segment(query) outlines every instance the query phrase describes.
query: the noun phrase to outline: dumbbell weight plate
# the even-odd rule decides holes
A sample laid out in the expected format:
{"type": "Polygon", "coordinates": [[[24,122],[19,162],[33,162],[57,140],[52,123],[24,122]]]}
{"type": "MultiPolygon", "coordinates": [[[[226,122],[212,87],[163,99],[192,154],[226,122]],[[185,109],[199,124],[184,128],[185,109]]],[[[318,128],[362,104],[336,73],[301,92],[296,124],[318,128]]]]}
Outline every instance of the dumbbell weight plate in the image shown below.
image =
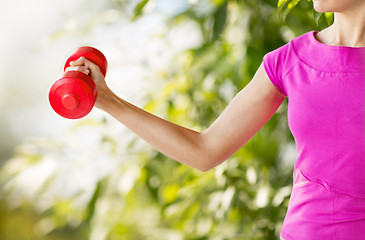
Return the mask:
{"type": "Polygon", "coordinates": [[[67,71],[61,79],[57,81],[53,84],[49,93],[49,100],[51,105],[55,112],[64,117],[70,119],[76,119],[81,118],[88,114],[92,109],[94,105],[97,93],[96,89],[95,84],[91,78],[87,75],[81,72],[75,71],[67,71]]]}

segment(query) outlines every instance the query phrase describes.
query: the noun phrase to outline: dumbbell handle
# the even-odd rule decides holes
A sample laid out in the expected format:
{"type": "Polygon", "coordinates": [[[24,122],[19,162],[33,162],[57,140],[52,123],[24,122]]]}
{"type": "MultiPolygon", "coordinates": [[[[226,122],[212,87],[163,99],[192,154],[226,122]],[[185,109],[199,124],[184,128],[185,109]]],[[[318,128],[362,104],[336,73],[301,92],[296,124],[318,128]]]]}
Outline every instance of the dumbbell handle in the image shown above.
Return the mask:
{"type": "Polygon", "coordinates": [[[79,59],[80,57],[84,57],[99,66],[101,72],[104,76],[105,78],[108,66],[108,63],[104,55],[98,50],[96,48],[85,46],[86,47],[82,47],[78,48],[77,52],[68,58],[66,62],[64,68],[64,72],[68,66],[69,68],[70,66],[70,62],[79,59]]]}

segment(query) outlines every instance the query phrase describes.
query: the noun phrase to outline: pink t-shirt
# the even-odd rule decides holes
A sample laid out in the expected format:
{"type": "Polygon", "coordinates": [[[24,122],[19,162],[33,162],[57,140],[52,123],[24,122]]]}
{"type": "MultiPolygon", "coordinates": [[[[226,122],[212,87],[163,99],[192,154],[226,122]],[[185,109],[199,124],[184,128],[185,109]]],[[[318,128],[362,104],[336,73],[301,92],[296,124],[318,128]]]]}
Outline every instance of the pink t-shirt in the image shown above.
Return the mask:
{"type": "Polygon", "coordinates": [[[294,182],[287,212],[280,235],[286,240],[342,239],[341,240],[365,239],[365,47],[332,46],[319,42],[315,37],[316,31],[310,31],[292,40],[281,47],[266,54],[263,59],[265,69],[270,79],[280,92],[288,97],[288,125],[294,137],[297,149],[297,158],[293,175],[294,182]]]}

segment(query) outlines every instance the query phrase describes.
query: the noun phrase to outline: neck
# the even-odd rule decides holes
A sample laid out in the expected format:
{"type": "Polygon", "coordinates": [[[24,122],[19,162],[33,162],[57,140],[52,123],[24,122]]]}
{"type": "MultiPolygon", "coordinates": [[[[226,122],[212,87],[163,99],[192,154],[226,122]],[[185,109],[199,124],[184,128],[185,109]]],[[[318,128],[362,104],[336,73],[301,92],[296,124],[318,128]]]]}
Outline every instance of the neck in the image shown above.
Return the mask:
{"type": "Polygon", "coordinates": [[[334,12],[334,23],[328,29],[328,41],[332,43],[332,45],[346,46],[355,47],[365,47],[365,13],[364,15],[365,9],[363,8],[353,9],[354,10],[349,9],[345,12],[334,12]]]}

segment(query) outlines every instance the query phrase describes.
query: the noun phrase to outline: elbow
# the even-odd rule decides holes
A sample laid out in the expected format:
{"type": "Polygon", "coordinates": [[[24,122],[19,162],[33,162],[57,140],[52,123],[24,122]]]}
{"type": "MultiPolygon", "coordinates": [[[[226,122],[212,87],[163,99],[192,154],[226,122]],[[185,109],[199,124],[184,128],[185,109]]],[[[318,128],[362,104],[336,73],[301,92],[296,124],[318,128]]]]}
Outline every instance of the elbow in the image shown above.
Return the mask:
{"type": "Polygon", "coordinates": [[[207,172],[219,165],[225,160],[215,159],[210,157],[208,158],[204,157],[199,159],[200,161],[197,162],[201,163],[194,167],[194,168],[202,172],[207,172]]]}
{"type": "Polygon", "coordinates": [[[202,172],[207,172],[219,165],[220,164],[205,164],[207,165],[200,166],[195,169],[197,169],[202,172]]]}
{"type": "Polygon", "coordinates": [[[196,169],[202,172],[207,172],[213,168],[214,167],[206,166],[198,166],[200,167],[196,167],[196,169]]]}
{"type": "Polygon", "coordinates": [[[203,140],[199,142],[201,143],[195,145],[195,147],[194,151],[191,151],[190,154],[191,159],[195,159],[194,164],[192,164],[193,168],[194,168],[202,172],[207,172],[214,168],[226,160],[227,156],[223,154],[217,149],[211,146],[206,140],[203,140]]]}

